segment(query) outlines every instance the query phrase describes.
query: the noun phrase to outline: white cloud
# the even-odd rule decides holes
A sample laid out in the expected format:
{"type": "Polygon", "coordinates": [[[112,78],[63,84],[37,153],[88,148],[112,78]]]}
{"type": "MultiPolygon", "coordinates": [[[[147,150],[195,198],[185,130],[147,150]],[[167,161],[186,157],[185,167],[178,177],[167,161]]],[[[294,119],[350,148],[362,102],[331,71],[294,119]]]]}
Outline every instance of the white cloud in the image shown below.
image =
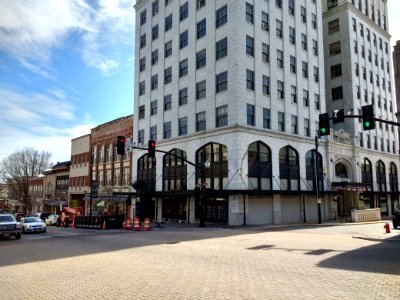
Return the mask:
{"type": "Polygon", "coordinates": [[[89,66],[99,69],[103,75],[108,75],[119,66],[120,57],[117,49],[127,42],[133,44],[133,38],[127,39],[125,35],[133,32],[134,24],[134,13],[130,0],[98,0],[92,7],[87,0],[30,0],[18,1],[0,0],[1,13],[0,24],[0,49],[16,59],[24,66],[30,70],[46,78],[52,78],[50,65],[53,50],[63,48],[68,37],[74,36],[74,44],[69,46],[82,50],[82,59],[89,66]]]}

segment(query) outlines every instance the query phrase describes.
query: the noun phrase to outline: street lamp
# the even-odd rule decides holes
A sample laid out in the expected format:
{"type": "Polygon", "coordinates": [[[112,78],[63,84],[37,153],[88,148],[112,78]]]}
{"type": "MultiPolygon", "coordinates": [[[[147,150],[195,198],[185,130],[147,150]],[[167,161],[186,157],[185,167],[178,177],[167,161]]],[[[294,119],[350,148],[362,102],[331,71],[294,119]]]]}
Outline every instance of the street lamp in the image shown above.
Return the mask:
{"type": "Polygon", "coordinates": [[[206,168],[207,170],[210,166],[210,162],[207,160],[206,159],[202,168],[202,174],[200,190],[200,222],[199,227],[205,227],[205,214],[204,209],[205,211],[206,192],[206,168]]]}

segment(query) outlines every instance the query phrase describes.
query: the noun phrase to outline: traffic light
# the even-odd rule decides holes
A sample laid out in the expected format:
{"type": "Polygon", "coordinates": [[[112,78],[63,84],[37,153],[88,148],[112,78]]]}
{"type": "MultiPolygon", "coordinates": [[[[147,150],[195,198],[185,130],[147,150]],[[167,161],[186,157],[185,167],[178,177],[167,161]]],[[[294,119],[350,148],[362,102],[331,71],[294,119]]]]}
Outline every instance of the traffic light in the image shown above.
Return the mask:
{"type": "Polygon", "coordinates": [[[153,140],[149,140],[148,143],[148,157],[153,158],[155,157],[156,147],[156,142],[153,140]]]}
{"type": "Polygon", "coordinates": [[[370,130],[375,129],[374,109],[373,106],[374,105],[365,105],[367,106],[362,106],[362,111],[363,125],[363,129],[366,130],[370,130]]]}
{"type": "Polygon", "coordinates": [[[124,136],[117,136],[117,145],[116,143],[117,150],[117,154],[120,155],[124,155],[125,151],[125,142],[126,140],[124,136]]]}
{"type": "Polygon", "coordinates": [[[329,135],[330,133],[329,115],[329,113],[319,114],[319,132],[320,136],[329,135]]]}

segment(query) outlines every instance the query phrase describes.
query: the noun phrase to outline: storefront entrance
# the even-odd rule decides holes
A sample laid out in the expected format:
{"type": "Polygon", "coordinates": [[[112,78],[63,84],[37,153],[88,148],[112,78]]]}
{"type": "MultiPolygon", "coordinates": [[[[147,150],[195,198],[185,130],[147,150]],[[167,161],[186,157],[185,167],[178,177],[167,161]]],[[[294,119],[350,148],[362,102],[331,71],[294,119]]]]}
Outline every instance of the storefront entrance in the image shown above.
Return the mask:
{"type": "Polygon", "coordinates": [[[163,198],[162,205],[162,217],[167,220],[186,220],[187,218],[187,196],[177,195],[173,195],[175,196],[167,197],[163,198]]]}
{"type": "MultiPolygon", "coordinates": [[[[228,203],[227,199],[223,198],[207,198],[205,202],[205,221],[207,222],[218,223],[224,223],[222,224],[228,223],[228,203]]],[[[200,210],[199,203],[200,202],[196,201],[196,218],[200,218],[200,210]]]]}

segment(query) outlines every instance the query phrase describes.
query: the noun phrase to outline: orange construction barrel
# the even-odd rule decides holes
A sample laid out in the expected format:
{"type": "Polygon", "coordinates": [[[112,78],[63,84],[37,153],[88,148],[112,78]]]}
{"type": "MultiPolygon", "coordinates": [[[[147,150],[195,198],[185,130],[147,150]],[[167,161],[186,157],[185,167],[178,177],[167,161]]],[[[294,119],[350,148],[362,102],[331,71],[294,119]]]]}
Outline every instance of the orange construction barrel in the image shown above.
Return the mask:
{"type": "Polygon", "coordinates": [[[145,218],[144,223],[144,231],[149,231],[150,229],[150,220],[149,218],[145,218]]]}
{"type": "Polygon", "coordinates": [[[134,218],[133,229],[135,231],[139,231],[141,230],[140,225],[140,219],[138,218],[134,218]]]}

